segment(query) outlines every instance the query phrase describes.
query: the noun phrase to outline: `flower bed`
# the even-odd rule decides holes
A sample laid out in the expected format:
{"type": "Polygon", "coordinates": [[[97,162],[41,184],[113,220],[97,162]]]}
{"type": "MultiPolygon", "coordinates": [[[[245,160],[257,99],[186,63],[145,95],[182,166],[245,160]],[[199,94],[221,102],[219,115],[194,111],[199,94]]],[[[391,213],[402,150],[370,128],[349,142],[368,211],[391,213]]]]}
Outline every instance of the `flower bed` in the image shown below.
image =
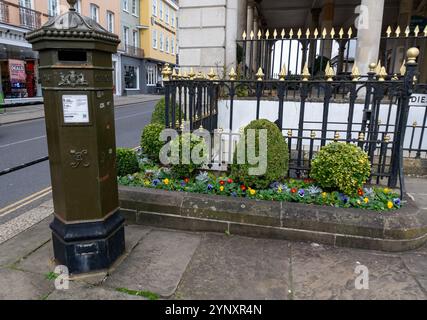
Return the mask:
{"type": "Polygon", "coordinates": [[[173,178],[168,168],[161,168],[148,164],[145,159],[141,165],[141,171],[137,173],[118,178],[119,184],[126,186],[138,186],[157,189],[195,193],[247,198],[252,199],[278,201],[282,201],[348,208],[355,208],[382,211],[387,211],[399,209],[403,204],[398,194],[387,188],[361,188],[357,190],[356,196],[349,196],[336,191],[324,191],[311,179],[300,180],[290,179],[283,183],[276,182],[271,184],[270,189],[260,190],[256,190],[236,182],[232,178],[225,176],[216,177],[213,173],[201,172],[194,178],[187,178],[179,179],[173,178]]]}

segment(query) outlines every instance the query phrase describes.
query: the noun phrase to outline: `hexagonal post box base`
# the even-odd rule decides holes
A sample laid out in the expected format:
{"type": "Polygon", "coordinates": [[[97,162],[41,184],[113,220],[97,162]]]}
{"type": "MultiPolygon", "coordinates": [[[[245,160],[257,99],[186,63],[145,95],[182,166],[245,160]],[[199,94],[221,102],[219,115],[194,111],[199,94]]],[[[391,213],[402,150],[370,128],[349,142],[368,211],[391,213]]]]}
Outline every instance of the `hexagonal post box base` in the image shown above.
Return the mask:
{"type": "Polygon", "coordinates": [[[125,251],[124,223],[124,219],[118,211],[104,221],[70,224],[66,224],[55,217],[51,224],[54,253],[57,263],[67,266],[70,274],[76,274],[96,271],[108,269],[125,251]]]}

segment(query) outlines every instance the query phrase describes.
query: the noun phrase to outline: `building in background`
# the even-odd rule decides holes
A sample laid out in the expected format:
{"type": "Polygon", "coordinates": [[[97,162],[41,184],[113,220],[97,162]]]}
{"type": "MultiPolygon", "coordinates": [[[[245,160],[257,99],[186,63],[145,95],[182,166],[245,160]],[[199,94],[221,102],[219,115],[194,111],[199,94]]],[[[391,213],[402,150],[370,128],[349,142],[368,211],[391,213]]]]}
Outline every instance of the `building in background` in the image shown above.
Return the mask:
{"type": "Polygon", "coordinates": [[[140,45],[140,0],[120,0],[121,4],[120,13],[121,17],[120,36],[122,42],[119,49],[121,65],[121,70],[120,86],[121,90],[116,94],[130,95],[144,93],[143,68],[144,51],[140,45]]]}
{"type": "Polygon", "coordinates": [[[173,66],[177,66],[177,20],[179,7],[177,1],[167,0],[141,0],[140,18],[140,33],[141,45],[144,50],[144,57],[141,77],[141,83],[143,83],[143,93],[156,93],[161,91],[162,80],[161,71],[166,62],[173,66]]]}

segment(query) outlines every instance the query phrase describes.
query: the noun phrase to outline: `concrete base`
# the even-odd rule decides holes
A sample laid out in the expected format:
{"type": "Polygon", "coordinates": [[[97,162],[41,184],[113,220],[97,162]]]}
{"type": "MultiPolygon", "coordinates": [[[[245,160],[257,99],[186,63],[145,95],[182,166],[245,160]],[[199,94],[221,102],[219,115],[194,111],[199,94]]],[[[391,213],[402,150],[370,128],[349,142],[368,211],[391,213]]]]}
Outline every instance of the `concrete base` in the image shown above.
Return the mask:
{"type": "Polygon", "coordinates": [[[76,274],[108,269],[125,251],[124,223],[124,219],[118,211],[103,222],[95,222],[72,224],[65,224],[56,218],[54,220],[50,226],[53,232],[52,234],[54,253],[55,258],[59,264],[67,266],[70,274],[76,274]]]}

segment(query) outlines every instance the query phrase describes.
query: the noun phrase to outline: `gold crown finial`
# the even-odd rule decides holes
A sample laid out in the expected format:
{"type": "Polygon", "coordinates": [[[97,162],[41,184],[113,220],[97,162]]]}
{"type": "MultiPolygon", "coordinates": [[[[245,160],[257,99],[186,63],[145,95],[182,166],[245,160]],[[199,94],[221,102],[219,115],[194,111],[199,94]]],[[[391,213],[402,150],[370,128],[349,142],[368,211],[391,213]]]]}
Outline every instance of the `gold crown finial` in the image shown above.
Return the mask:
{"type": "Polygon", "coordinates": [[[357,63],[355,63],[352,69],[352,73],[351,76],[353,81],[358,81],[360,78],[361,77],[360,72],[356,64],[357,63]]]}
{"type": "Polygon", "coordinates": [[[378,74],[378,81],[383,81],[381,82],[385,81],[385,79],[388,75],[386,71],[385,67],[381,67],[380,72],[378,74]]]}
{"type": "Polygon", "coordinates": [[[164,81],[169,81],[172,74],[172,72],[171,68],[170,68],[168,63],[166,63],[163,68],[161,73],[164,81]]]}
{"type": "Polygon", "coordinates": [[[256,75],[258,81],[262,81],[264,77],[265,76],[261,67],[258,69],[258,71],[256,75]]]}
{"type": "Polygon", "coordinates": [[[211,81],[214,80],[216,75],[213,68],[211,68],[209,73],[207,75],[210,81],[211,79],[211,81]]]}
{"type": "Polygon", "coordinates": [[[280,81],[285,81],[286,76],[287,74],[286,65],[283,65],[279,74],[279,77],[280,81]]]}
{"type": "Polygon", "coordinates": [[[311,76],[309,72],[308,65],[307,61],[303,69],[302,78],[303,81],[309,81],[310,76],[311,76]]]}
{"type": "Polygon", "coordinates": [[[234,67],[232,67],[229,74],[229,77],[231,81],[235,81],[237,77],[237,75],[235,71],[234,67]]]}
{"type": "Polygon", "coordinates": [[[416,61],[420,53],[420,50],[414,46],[407,51],[407,64],[416,64],[416,61]]]}

